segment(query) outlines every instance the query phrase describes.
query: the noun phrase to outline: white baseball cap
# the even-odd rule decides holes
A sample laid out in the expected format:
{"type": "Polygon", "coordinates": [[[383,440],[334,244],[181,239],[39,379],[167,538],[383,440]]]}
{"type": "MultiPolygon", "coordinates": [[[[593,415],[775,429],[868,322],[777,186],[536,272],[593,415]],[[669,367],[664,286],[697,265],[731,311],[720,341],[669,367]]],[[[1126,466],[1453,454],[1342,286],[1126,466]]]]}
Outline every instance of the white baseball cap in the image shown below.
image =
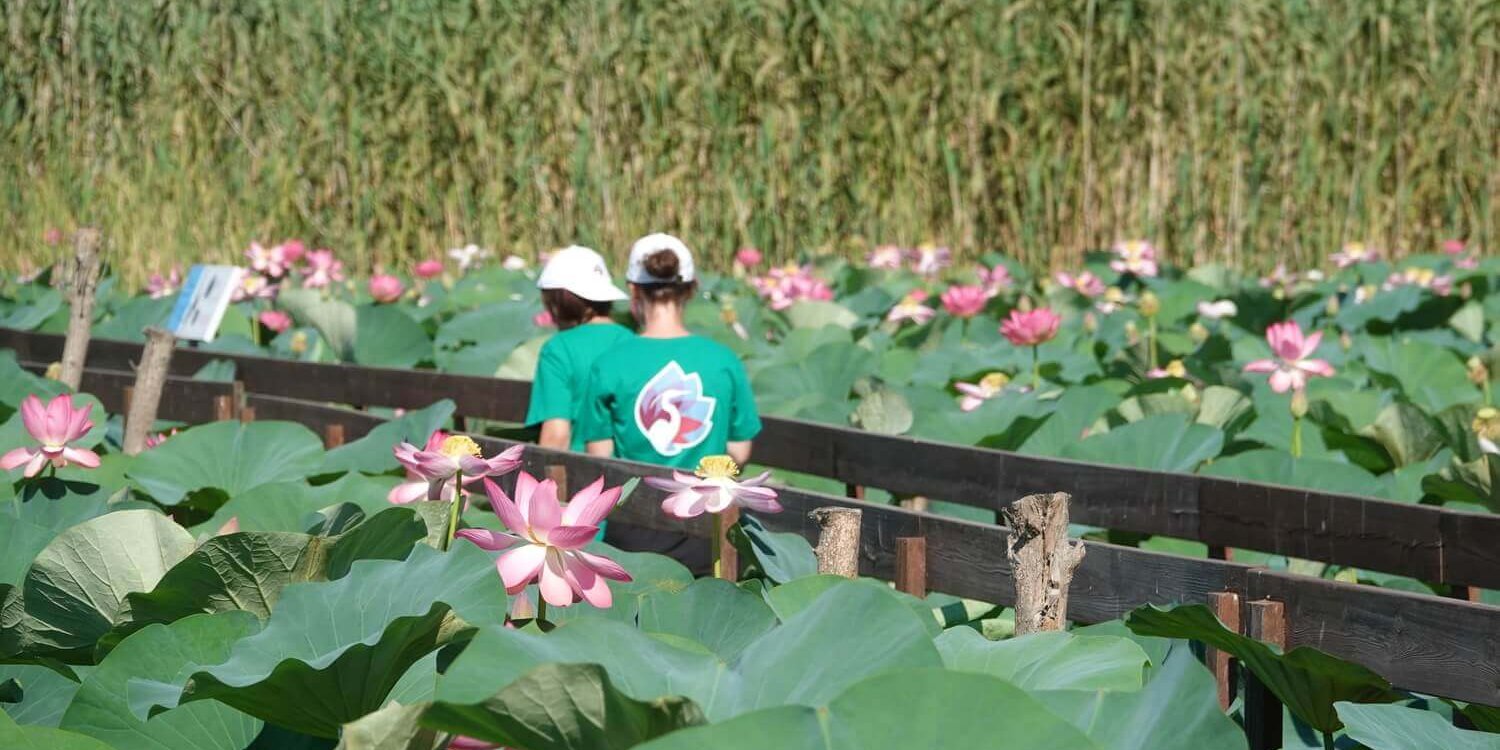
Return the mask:
{"type": "Polygon", "coordinates": [[[595,250],[575,245],[556,252],[548,260],[537,281],[538,289],[561,289],[569,291],[583,299],[596,302],[610,302],[628,299],[628,295],[613,285],[603,258],[595,250]]]}
{"type": "Polygon", "coordinates": [[[630,254],[626,274],[627,281],[638,284],[654,284],[684,282],[691,282],[695,280],[695,270],[691,250],[679,239],[666,233],[656,233],[638,239],[633,245],[630,254]],[[679,269],[678,278],[657,278],[648,273],[644,266],[645,259],[662,250],[669,250],[675,254],[678,260],[679,269]]]}

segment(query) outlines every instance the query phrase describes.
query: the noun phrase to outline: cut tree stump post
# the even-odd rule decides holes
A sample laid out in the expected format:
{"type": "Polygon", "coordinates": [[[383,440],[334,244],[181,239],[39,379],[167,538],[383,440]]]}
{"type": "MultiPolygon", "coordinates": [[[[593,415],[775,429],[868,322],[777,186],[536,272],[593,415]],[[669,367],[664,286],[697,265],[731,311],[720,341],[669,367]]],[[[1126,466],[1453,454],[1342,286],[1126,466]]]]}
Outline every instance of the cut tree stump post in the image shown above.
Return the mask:
{"type": "Polygon", "coordinates": [[[739,570],[738,557],[738,549],[734,546],[731,536],[730,531],[740,519],[740,510],[738,506],[732,505],[720,513],[721,536],[720,541],[720,577],[732,583],[738,581],[739,570]]]}
{"type": "Polygon", "coordinates": [[[160,328],[152,327],[146,330],[147,339],[131,393],[125,425],[123,449],[127,455],[135,455],[144,450],[147,438],[154,424],[176,339],[172,332],[160,328]]]}
{"type": "Polygon", "coordinates": [[[94,228],[81,228],[74,234],[74,254],[67,262],[65,270],[66,293],[71,308],[61,364],[60,381],[76,392],[81,384],[90,339],[96,288],[100,275],[100,260],[99,255],[100,233],[94,228]]]}
{"type": "MultiPolygon", "coordinates": [[[[1215,679],[1221,711],[1227,712],[1237,693],[1236,665],[1231,654],[1212,648],[1207,648],[1206,661],[1215,679]]],[[[1240,596],[1233,592],[1217,592],[1209,595],[1211,607],[1218,618],[1231,632],[1242,633],[1241,621],[1240,596]]]]}
{"type": "Polygon", "coordinates": [[[255,407],[246,405],[240,411],[239,418],[241,423],[251,423],[256,420],[255,407]]]}
{"type": "MultiPolygon", "coordinates": [[[[1277,750],[1283,746],[1283,706],[1270,690],[1252,673],[1246,670],[1243,715],[1249,750],[1277,750]]],[[[1284,650],[1286,646],[1286,631],[1285,610],[1282,602],[1271,600],[1249,601],[1247,636],[1272,644],[1284,650]]]]}
{"type": "Polygon", "coordinates": [[[920,537],[896,537],[895,585],[898,590],[919,598],[924,598],[928,595],[926,564],[926,538],[920,537]]]}
{"type": "Polygon", "coordinates": [[[345,426],[341,423],[329,423],[324,426],[324,430],[323,441],[326,449],[330,449],[338,447],[345,443],[345,426]]]}
{"type": "Polygon", "coordinates": [[[1016,636],[1035,632],[1063,630],[1066,625],[1068,590],[1074,572],[1084,557],[1085,547],[1081,541],[1068,538],[1068,493],[1029,495],[1002,509],[1008,530],[1007,556],[1012,566],[1016,595],[1016,636]]]}
{"type": "Polygon", "coordinates": [[[838,507],[822,507],[809,512],[809,517],[820,526],[819,542],[815,548],[819,574],[830,574],[857,579],[859,571],[859,549],[862,512],[858,509],[838,507]]]}

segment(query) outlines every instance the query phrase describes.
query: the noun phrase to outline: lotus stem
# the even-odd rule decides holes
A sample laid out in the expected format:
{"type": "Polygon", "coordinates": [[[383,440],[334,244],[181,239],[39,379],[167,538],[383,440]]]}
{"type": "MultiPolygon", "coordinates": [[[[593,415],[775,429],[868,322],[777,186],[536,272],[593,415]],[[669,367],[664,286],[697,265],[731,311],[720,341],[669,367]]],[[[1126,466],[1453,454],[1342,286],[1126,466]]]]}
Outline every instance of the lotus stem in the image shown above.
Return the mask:
{"type": "Polygon", "coordinates": [[[722,578],[722,559],[721,540],[723,532],[722,513],[713,513],[713,529],[710,541],[710,548],[712,563],[713,578],[722,578]]]}
{"type": "Polygon", "coordinates": [[[1302,418],[1299,416],[1294,416],[1294,422],[1291,440],[1291,455],[1295,458],[1300,458],[1302,454],[1302,418]]]}
{"type": "Polygon", "coordinates": [[[1157,370],[1159,359],[1157,340],[1157,321],[1155,316],[1148,316],[1147,342],[1149,366],[1151,370],[1157,370]]]}
{"type": "Polygon", "coordinates": [[[1032,367],[1032,385],[1033,393],[1038,393],[1040,388],[1039,354],[1037,345],[1032,345],[1033,360],[1032,367]]]}
{"type": "MultiPolygon", "coordinates": [[[[539,628],[546,621],[547,603],[545,599],[541,596],[541,592],[538,590],[536,614],[534,618],[534,622],[539,628]]],[[[520,595],[525,596],[524,592],[520,595]]]]}
{"type": "Polygon", "coordinates": [[[463,490],[462,474],[454,476],[455,486],[455,495],[450,504],[448,524],[442,547],[442,551],[447,551],[451,546],[452,542],[456,535],[463,490]]]}

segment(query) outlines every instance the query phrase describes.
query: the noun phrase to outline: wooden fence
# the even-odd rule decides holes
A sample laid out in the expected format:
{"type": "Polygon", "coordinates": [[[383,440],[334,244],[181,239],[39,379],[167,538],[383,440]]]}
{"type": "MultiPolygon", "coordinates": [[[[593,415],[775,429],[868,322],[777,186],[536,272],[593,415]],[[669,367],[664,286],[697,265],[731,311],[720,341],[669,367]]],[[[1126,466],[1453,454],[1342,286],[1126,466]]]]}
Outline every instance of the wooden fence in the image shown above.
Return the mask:
{"type": "MultiPolygon", "coordinates": [[[[1027,493],[1061,490],[1073,495],[1072,514],[1074,521],[1121,531],[1164,535],[1199,541],[1213,548],[1236,547],[1373,570],[1459,587],[1500,588],[1500,515],[1462,512],[1355,496],[1196,475],[1123,468],[884,435],[797,420],[767,417],[756,445],[756,461],[767,466],[905,494],[917,494],[995,511],[1027,493]]],[[[216,359],[232,360],[245,391],[313,401],[366,406],[421,408],[440,398],[452,399],[462,417],[521,422],[529,395],[529,383],[425,371],[310,363],[182,348],[173,356],[173,373],[188,374],[216,359]]],[[[0,348],[13,348],[22,360],[47,364],[61,356],[63,336],[0,329],[0,348]]],[[[95,339],[89,351],[89,366],[127,371],[140,352],[139,344],[95,339]]]]}

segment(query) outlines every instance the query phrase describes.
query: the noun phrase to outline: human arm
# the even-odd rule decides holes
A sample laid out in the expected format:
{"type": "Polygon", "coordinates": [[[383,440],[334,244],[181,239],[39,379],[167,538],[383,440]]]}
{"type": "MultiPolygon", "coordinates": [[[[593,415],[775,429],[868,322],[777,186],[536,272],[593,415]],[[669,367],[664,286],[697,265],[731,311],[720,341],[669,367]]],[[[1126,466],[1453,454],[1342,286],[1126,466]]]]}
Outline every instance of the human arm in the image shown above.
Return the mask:
{"type": "Polygon", "coordinates": [[[562,450],[567,450],[571,446],[572,424],[570,420],[562,418],[551,418],[542,422],[540,436],[538,442],[540,447],[562,450]]]}
{"type": "Polygon", "coordinates": [[[728,455],[734,460],[736,464],[742,467],[749,463],[752,450],[752,441],[745,440],[743,441],[731,441],[727,443],[726,448],[728,455]]]}
{"type": "Polygon", "coordinates": [[[614,443],[613,439],[604,439],[602,440],[591,441],[586,444],[586,451],[588,455],[592,456],[608,458],[613,457],[614,447],[614,443]]]}

